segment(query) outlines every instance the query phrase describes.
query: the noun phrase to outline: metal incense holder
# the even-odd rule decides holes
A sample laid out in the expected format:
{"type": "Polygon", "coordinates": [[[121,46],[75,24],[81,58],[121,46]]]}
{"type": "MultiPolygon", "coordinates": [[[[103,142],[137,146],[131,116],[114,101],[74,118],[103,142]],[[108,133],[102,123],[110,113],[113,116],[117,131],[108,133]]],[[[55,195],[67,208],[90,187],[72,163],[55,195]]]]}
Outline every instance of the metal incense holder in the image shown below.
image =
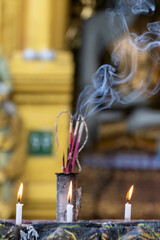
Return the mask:
{"type": "Polygon", "coordinates": [[[77,204],[77,173],[56,173],[57,179],[57,214],[56,219],[57,217],[57,222],[66,222],[67,210],[68,198],[67,200],[70,181],[72,181],[72,197],[71,204],[73,204],[73,221],[77,221],[78,217],[77,204]]]}

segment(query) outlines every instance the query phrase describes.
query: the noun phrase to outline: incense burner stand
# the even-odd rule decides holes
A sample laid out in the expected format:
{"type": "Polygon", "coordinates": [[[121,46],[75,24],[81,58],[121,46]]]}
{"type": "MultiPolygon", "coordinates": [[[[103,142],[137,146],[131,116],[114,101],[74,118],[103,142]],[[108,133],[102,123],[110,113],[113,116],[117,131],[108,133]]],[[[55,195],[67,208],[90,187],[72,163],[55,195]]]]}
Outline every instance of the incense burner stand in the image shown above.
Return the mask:
{"type": "Polygon", "coordinates": [[[57,213],[56,218],[58,222],[66,222],[66,210],[68,202],[67,195],[68,197],[68,192],[70,181],[72,181],[72,196],[73,214],[73,220],[76,221],[78,220],[78,214],[79,216],[78,210],[78,206],[76,205],[78,201],[77,183],[77,173],[56,173],[57,179],[57,213]]]}

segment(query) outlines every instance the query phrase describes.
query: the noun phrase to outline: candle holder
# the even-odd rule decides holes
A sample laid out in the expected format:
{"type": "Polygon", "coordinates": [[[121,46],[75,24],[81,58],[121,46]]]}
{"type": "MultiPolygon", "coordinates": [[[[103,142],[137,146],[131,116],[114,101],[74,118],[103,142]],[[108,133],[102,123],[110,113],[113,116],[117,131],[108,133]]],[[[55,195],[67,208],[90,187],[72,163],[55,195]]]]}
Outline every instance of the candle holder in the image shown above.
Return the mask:
{"type": "Polygon", "coordinates": [[[78,207],[77,201],[80,202],[78,195],[82,195],[80,194],[76,194],[80,191],[78,190],[77,192],[77,177],[78,173],[56,173],[57,179],[57,212],[56,219],[57,217],[57,222],[66,222],[67,211],[66,208],[67,210],[68,199],[67,201],[68,192],[70,181],[72,181],[72,187],[73,187],[72,191],[72,195],[73,213],[73,221],[77,221],[78,219],[79,212],[78,207]]]}

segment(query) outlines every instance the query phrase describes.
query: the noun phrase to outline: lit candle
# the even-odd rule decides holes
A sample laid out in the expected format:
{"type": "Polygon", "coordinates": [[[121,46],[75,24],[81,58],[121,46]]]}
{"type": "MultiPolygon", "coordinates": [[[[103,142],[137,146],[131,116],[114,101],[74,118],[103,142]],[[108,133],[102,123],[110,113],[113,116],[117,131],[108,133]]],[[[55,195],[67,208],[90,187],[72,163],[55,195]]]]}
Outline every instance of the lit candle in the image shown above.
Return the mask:
{"type": "Polygon", "coordinates": [[[125,221],[130,221],[131,219],[131,208],[130,199],[131,199],[134,187],[134,186],[133,184],[127,193],[126,196],[125,212],[125,213],[124,217],[125,221]]]}
{"type": "Polygon", "coordinates": [[[71,181],[69,186],[68,197],[67,212],[67,222],[72,222],[73,220],[73,205],[71,204],[72,196],[72,181],[71,181]]]}
{"type": "Polygon", "coordinates": [[[16,225],[21,225],[22,223],[22,210],[23,204],[20,203],[22,197],[23,189],[23,183],[21,183],[21,184],[18,191],[17,198],[18,203],[16,205],[16,225]]]}

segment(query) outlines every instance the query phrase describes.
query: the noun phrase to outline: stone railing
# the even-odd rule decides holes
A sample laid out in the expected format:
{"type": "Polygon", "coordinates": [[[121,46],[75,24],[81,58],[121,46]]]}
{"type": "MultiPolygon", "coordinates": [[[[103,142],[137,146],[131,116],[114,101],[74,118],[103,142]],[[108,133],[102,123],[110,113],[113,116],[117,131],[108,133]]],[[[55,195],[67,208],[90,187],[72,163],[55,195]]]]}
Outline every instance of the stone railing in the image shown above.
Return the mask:
{"type": "Polygon", "coordinates": [[[95,221],[83,221],[72,223],[58,223],[55,221],[43,221],[38,220],[30,221],[24,220],[22,226],[15,226],[15,220],[0,220],[0,239],[29,240],[39,240],[37,239],[48,240],[56,239],[81,240],[79,239],[88,240],[90,239],[95,240],[122,240],[143,239],[147,240],[151,239],[160,240],[160,221],[156,220],[157,221],[150,220],[146,221],[142,220],[138,221],[125,222],[120,220],[118,221],[107,220],[95,221]]]}

